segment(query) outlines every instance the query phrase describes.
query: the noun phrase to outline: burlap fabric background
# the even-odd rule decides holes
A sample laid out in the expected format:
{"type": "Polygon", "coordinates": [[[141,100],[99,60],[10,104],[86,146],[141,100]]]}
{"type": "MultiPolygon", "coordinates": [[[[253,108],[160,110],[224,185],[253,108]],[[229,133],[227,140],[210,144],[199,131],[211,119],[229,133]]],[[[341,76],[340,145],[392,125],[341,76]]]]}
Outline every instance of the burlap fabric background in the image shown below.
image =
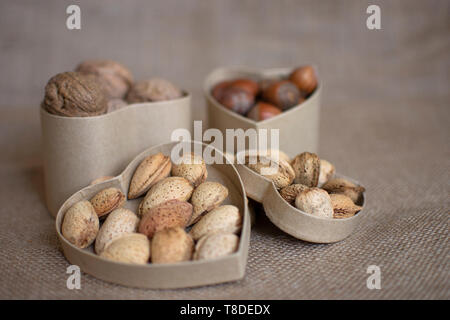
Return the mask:
{"type": "Polygon", "coordinates": [[[1,4],[0,34],[3,46],[1,62],[0,155],[0,298],[79,299],[347,299],[423,299],[450,298],[449,243],[448,239],[450,158],[450,98],[449,91],[450,13],[448,1],[372,1],[382,7],[382,31],[370,31],[365,28],[367,1],[306,1],[260,2],[244,1],[175,3],[171,2],[142,4],[152,19],[136,14],[144,10],[127,1],[127,7],[106,9],[97,1],[81,2],[86,31],[73,35],[63,28],[66,3],[62,1],[46,3],[43,8],[31,1],[25,5],[7,1],[1,4]],[[68,263],[59,251],[54,224],[43,203],[43,174],[39,143],[40,132],[37,106],[46,80],[54,73],[72,68],[81,59],[99,54],[121,60],[143,76],[155,72],[173,79],[193,93],[196,119],[206,119],[201,89],[202,80],[211,69],[219,65],[284,66],[311,60],[319,65],[324,86],[320,155],[336,164],[339,171],[362,182],[367,189],[366,218],[353,235],[340,243],[325,245],[310,244],[294,239],[275,228],[260,210],[251,237],[251,245],[245,279],[237,282],[191,289],[173,290],[142,290],[113,285],[83,274],[80,290],[67,290],[66,285],[68,263]],[[369,290],[366,286],[368,265],[378,265],[381,269],[381,290],[369,290]],[[47,21],[31,33],[27,33],[32,22],[47,21]],[[167,38],[157,34],[162,29],[166,30],[167,38]],[[151,39],[159,41],[156,49],[151,39]]]}

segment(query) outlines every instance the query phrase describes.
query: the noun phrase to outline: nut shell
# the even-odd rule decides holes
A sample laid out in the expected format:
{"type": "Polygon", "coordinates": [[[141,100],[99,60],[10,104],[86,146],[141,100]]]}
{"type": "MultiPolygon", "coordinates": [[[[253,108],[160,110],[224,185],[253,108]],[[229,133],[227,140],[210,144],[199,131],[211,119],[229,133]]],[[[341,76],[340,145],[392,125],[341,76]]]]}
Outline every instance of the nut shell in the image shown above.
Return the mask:
{"type": "Polygon", "coordinates": [[[256,121],[263,121],[271,118],[278,115],[282,112],[281,109],[278,108],[273,105],[272,105],[268,103],[260,102],[253,106],[252,108],[247,115],[247,117],[256,121]]]}
{"type": "Polygon", "coordinates": [[[247,78],[242,78],[238,79],[232,80],[228,87],[237,88],[239,88],[246,91],[252,95],[255,96],[258,94],[259,90],[259,86],[257,82],[251,79],[247,78]]]}
{"type": "Polygon", "coordinates": [[[152,255],[151,259],[152,263],[174,263],[191,260],[194,249],[194,242],[190,235],[185,232],[183,228],[177,227],[166,229],[156,232],[152,240],[151,247],[152,255]]]}
{"type": "Polygon", "coordinates": [[[362,196],[365,188],[357,185],[345,179],[341,178],[335,178],[330,180],[321,187],[331,194],[341,194],[345,195],[351,199],[355,204],[359,204],[362,200],[362,196]]]}
{"type": "Polygon", "coordinates": [[[149,80],[145,80],[137,82],[133,85],[128,93],[126,100],[130,103],[139,103],[157,101],[163,101],[175,99],[182,97],[183,94],[182,91],[173,84],[165,79],[158,78],[154,78],[149,80]]]}
{"type": "Polygon", "coordinates": [[[237,207],[232,205],[226,205],[218,207],[204,215],[192,228],[189,233],[195,241],[208,234],[219,232],[230,233],[238,233],[242,226],[242,217],[237,207]]]}
{"type": "Polygon", "coordinates": [[[327,192],[319,188],[310,188],[310,189],[300,192],[296,198],[295,202],[295,206],[299,209],[307,213],[311,214],[315,216],[326,218],[333,218],[333,208],[330,197],[327,192]]]}
{"type": "Polygon", "coordinates": [[[211,94],[218,102],[222,96],[222,95],[226,88],[228,88],[231,82],[229,81],[222,81],[214,86],[211,91],[211,94]]]}
{"type": "Polygon", "coordinates": [[[242,115],[245,115],[251,108],[253,106],[255,97],[247,91],[240,88],[234,87],[226,87],[222,93],[218,101],[224,106],[229,109],[242,115]]]}
{"type": "Polygon", "coordinates": [[[295,205],[295,200],[299,193],[300,193],[309,189],[310,188],[306,186],[301,184],[293,184],[288,186],[281,189],[280,192],[281,197],[286,200],[286,201],[292,205],[295,205]]]}
{"type": "Polygon", "coordinates": [[[125,234],[109,243],[101,253],[100,256],[114,261],[126,263],[137,264],[146,264],[150,257],[150,242],[146,236],[141,234],[135,233],[125,234]]]}
{"type": "Polygon", "coordinates": [[[191,202],[193,206],[193,214],[189,224],[190,225],[197,222],[204,214],[214,209],[220,205],[224,201],[228,195],[228,189],[220,183],[207,181],[199,185],[193,192],[191,202]]]}
{"type": "Polygon", "coordinates": [[[261,156],[256,156],[256,163],[252,163],[253,161],[251,160],[252,156],[246,156],[245,161],[246,165],[252,170],[268,179],[272,180],[276,188],[280,189],[290,185],[294,181],[295,175],[294,170],[288,162],[281,159],[277,163],[269,157],[261,156]],[[269,170],[272,166],[276,171],[273,173],[265,173],[265,170],[269,170]]]}
{"type": "Polygon", "coordinates": [[[167,201],[175,199],[182,201],[187,201],[191,196],[194,189],[192,185],[185,178],[179,177],[167,177],[152,186],[141,203],[139,207],[139,215],[142,216],[150,209],[159,205],[167,201]]]}
{"type": "Polygon", "coordinates": [[[114,210],[122,206],[126,202],[126,198],[122,191],[116,188],[112,187],[113,188],[107,188],[102,190],[95,195],[90,201],[96,212],[99,218],[105,216],[114,210]]]}
{"type": "Polygon", "coordinates": [[[143,216],[139,225],[139,233],[145,234],[147,237],[152,238],[156,232],[167,228],[178,227],[184,228],[190,220],[192,216],[193,208],[191,204],[185,201],[181,201],[176,199],[173,199],[160,204],[148,210],[143,216]]]}
{"type": "Polygon", "coordinates": [[[201,156],[190,153],[182,156],[179,164],[173,164],[171,172],[173,176],[177,176],[182,177],[186,179],[195,187],[196,187],[205,181],[207,177],[207,170],[205,162],[201,156]]]}
{"type": "Polygon", "coordinates": [[[330,194],[330,196],[333,208],[333,218],[338,219],[347,218],[353,216],[362,209],[362,207],[354,204],[352,200],[348,197],[342,194],[330,194]]]}
{"type": "Polygon", "coordinates": [[[139,197],[145,193],[155,184],[168,176],[170,173],[172,165],[170,158],[171,157],[165,156],[161,153],[158,153],[153,155],[147,156],[138,166],[135,171],[131,180],[129,189],[128,194],[128,199],[134,199],[139,197]]]}
{"type": "Polygon", "coordinates": [[[300,98],[301,98],[300,92],[296,86],[291,82],[286,80],[282,80],[274,83],[267,87],[263,93],[263,97],[264,101],[272,104],[284,111],[294,106],[299,104],[301,102],[300,98]]]}
{"type": "Polygon", "coordinates": [[[335,166],[328,161],[323,159],[320,159],[320,171],[318,183],[318,186],[322,186],[329,180],[333,177],[335,173],[335,166]]]}
{"type": "Polygon", "coordinates": [[[69,242],[80,248],[85,248],[92,244],[96,237],[99,230],[99,219],[93,207],[89,201],[80,201],[70,207],[65,214],[61,227],[61,233],[69,242]]]}
{"type": "Polygon", "coordinates": [[[297,184],[301,184],[305,185],[309,187],[316,187],[318,184],[320,172],[320,159],[316,154],[307,152],[303,152],[295,157],[291,164],[294,170],[295,174],[295,178],[294,182],[297,184]]]}
{"type": "Polygon", "coordinates": [[[312,93],[316,88],[318,84],[316,74],[312,66],[304,66],[296,69],[289,75],[289,80],[294,83],[297,87],[304,95],[308,95],[312,93]]]}
{"type": "Polygon", "coordinates": [[[236,251],[239,245],[239,238],[237,235],[230,233],[215,233],[213,234],[209,234],[201,238],[197,243],[194,254],[193,259],[196,260],[212,259],[217,258],[228,255],[236,251]]]}
{"type": "Polygon", "coordinates": [[[112,99],[107,101],[107,113],[110,113],[121,109],[128,106],[128,104],[125,100],[119,99],[112,99]]]}

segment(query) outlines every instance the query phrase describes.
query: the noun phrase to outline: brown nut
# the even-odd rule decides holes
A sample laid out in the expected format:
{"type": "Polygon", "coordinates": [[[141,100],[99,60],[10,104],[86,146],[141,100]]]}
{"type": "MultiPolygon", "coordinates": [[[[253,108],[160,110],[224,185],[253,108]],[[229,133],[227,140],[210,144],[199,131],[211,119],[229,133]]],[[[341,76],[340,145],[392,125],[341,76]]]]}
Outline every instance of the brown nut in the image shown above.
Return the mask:
{"type": "Polygon", "coordinates": [[[228,88],[231,82],[229,81],[222,81],[214,86],[211,91],[211,95],[219,102],[222,96],[222,95],[226,88],[228,88]]]}
{"type": "Polygon", "coordinates": [[[143,216],[139,224],[139,232],[148,236],[146,237],[152,238],[156,232],[167,228],[178,227],[184,228],[190,220],[192,216],[193,208],[191,204],[185,201],[174,199],[162,203],[149,209],[143,216]]]}
{"type": "Polygon", "coordinates": [[[133,85],[128,93],[126,100],[130,103],[139,103],[157,101],[163,101],[175,99],[182,97],[183,94],[182,91],[170,82],[166,80],[158,78],[154,78],[149,80],[145,80],[137,82],[133,85]]]}
{"type": "Polygon", "coordinates": [[[152,263],[176,263],[190,260],[194,249],[194,242],[190,235],[186,233],[184,229],[179,227],[175,227],[166,229],[156,232],[152,240],[151,245],[152,256],[151,259],[152,263]]]}
{"type": "Polygon", "coordinates": [[[278,108],[270,104],[262,102],[258,102],[255,106],[254,105],[247,115],[247,117],[256,121],[263,121],[265,120],[273,117],[280,114],[282,111],[278,108]]]}
{"type": "Polygon", "coordinates": [[[242,115],[245,115],[251,108],[253,106],[255,97],[247,91],[240,88],[232,87],[228,87],[224,89],[219,100],[218,101],[224,106],[229,109],[242,115]]]}
{"type": "Polygon", "coordinates": [[[61,232],[65,239],[66,239],[71,243],[79,248],[85,248],[92,244],[96,237],[99,230],[99,219],[93,207],[89,201],[80,201],[70,207],[65,214],[61,227],[61,232]]]}
{"type": "Polygon", "coordinates": [[[126,199],[125,195],[120,190],[116,188],[112,187],[108,188],[102,190],[95,195],[90,201],[96,212],[99,218],[105,216],[114,210],[120,207],[125,203],[126,199]]]}
{"type": "Polygon", "coordinates": [[[291,82],[286,80],[282,80],[274,83],[267,88],[263,93],[263,97],[264,101],[268,102],[276,106],[282,110],[286,110],[300,103],[300,93],[297,87],[291,82]]]}
{"type": "Polygon", "coordinates": [[[259,90],[259,86],[257,82],[251,79],[247,78],[239,78],[241,79],[236,79],[230,82],[229,84],[229,88],[238,88],[246,91],[252,95],[255,96],[258,94],[259,90]]]}
{"type": "Polygon", "coordinates": [[[192,185],[185,178],[179,177],[167,177],[157,183],[150,188],[143,200],[140,204],[139,209],[139,215],[142,216],[149,210],[154,207],[160,204],[170,200],[176,199],[181,201],[185,201],[189,200],[191,196],[194,189],[192,185]]]}
{"type": "Polygon", "coordinates": [[[171,174],[172,172],[172,176],[177,176],[182,177],[188,180],[195,187],[196,187],[205,181],[207,177],[207,170],[206,165],[202,157],[193,153],[189,153],[182,156],[179,160],[179,164],[173,164],[171,174]]]}
{"type": "Polygon", "coordinates": [[[268,179],[272,180],[276,188],[280,189],[290,185],[294,181],[295,175],[294,170],[288,162],[281,159],[277,162],[276,162],[268,156],[256,156],[256,164],[254,159],[252,160],[253,156],[250,155],[245,157],[245,162],[246,166],[252,170],[268,179]]]}
{"type": "Polygon", "coordinates": [[[242,226],[242,217],[237,207],[232,205],[224,205],[216,208],[204,215],[192,228],[189,233],[195,241],[208,234],[219,232],[232,233],[238,233],[242,226]]]}
{"type": "Polygon", "coordinates": [[[193,214],[189,224],[190,225],[197,222],[203,215],[217,207],[225,200],[228,195],[228,189],[220,183],[207,181],[199,185],[193,192],[191,202],[193,206],[193,214]]]}
{"type": "Polygon", "coordinates": [[[117,238],[108,244],[100,254],[100,256],[114,261],[126,263],[137,264],[146,264],[150,257],[150,242],[146,236],[141,234],[135,233],[125,234],[117,238]]]}
{"type": "Polygon", "coordinates": [[[127,106],[128,106],[128,104],[125,100],[119,99],[112,99],[107,102],[107,113],[110,113],[121,109],[127,106]]]}
{"type": "Polygon", "coordinates": [[[301,92],[305,95],[309,95],[316,89],[317,85],[317,78],[314,70],[312,66],[304,66],[296,69],[289,75],[289,80],[294,83],[301,92]]]}
{"type": "Polygon", "coordinates": [[[333,177],[335,173],[335,169],[334,165],[327,161],[328,160],[320,159],[320,172],[318,182],[318,186],[322,186],[329,180],[333,177]]]}
{"type": "Polygon", "coordinates": [[[286,201],[292,205],[295,205],[295,200],[299,193],[300,193],[309,189],[310,188],[302,184],[293,184],[288,186],[281,189],[280,192],[281,197],[286,200],[286,201]]]}
{"type": "Polygon", "coordinates": [[[318,186],[319,177],[320,173],[320,159],[316,154],[307,152],[303,152],[295,157],[291,164],[294,170],[295,174],[295,178],[294,183],[301,184],[305,185],[309,187],[314,187],[318,186]]]}
{"type": "Polygon", "coordinates": [[[65,72],[53,76],[48,82],[45,88],[45,94],[44,99],[41,105],[49,113],[61,116],[76,117],[84,117],[100,115],[106,113],[107,109],[107,100],[99,84],[96,82],[94,77],[75,72],[65,72]]]}
{"type": "Polygon", "coordinates": [[[333,218],[333,208],[330,197],[327,192],[319,188],[311,188],[299,193],[295,201],[295,206],[299,209],[307,213],[311,214],[315,216],[326,218],[333,218]]]}
{"type": "Polygon", "coordinates": [[[239,238],[237,235],[230,233],[216,233],[212,234],[208,234],[201,238],[197,243],[195,247],[195,251],[193,259],[196,260],[212,259],[228,255],[234,252],[238,249],[239,243],[239,238]]]}
{"type": "Polygon", "coordinates": [[[333,218],[338,219],[347,218],[353,216],[361,210],[362,210],[362,207],[354,204],[354,202],[348,197],[342,194],[330,194],[330,196],[333,208],[333,218]]]}
{"type": "Polygon", "coordinates": [[[156,154],[148,156],[139,164],[135,171],[131,180],[129,189],[128,194],[128,199],[134,199],[139,197],[145,193],[155,184],[169,175],[172,167],[170,157],[166,156],[160,152],[156,154]]]}
{"type": "Polygon", "coordinates": [[[86,74],[91,74],[96,76],[99,83],[103,89],[108,100],[109,99],[120,99],[124,98],[130,87],[133,82],[133,78],[131,72],[123,65],[115,61],[109,60],[89,60],[83,62],[77,66],[76,71],[86,74]]]}
{"type": "Polygon", "coordinates": [[[362,195],[366,188],[357,185],[345,179],[341,178],[336,178],[330,180],[321,187],[331,194],[342,194],[348,196],[355,204],[359,204],[362,200],[362,195]]]}

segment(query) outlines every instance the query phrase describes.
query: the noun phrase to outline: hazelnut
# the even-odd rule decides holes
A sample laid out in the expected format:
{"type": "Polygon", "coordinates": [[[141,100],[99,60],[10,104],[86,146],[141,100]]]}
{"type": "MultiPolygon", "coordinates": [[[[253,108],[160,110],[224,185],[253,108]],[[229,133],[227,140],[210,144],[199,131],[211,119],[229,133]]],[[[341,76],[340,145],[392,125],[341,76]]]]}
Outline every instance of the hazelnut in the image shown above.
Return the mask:
{"type": "Polygon", "coordinates": [[[312,66],[304,66],[296,69],[289,75],[289,80],[296,85],[299,90],[306,96],[311,94],[315,90],[317,86],[317,78],[314,70],[312,66]]]}
{"type": "Polygon", "coordinates": [[[76,71],[86,74],[91,74],[96,76],[99,83],[105,92],[105,96],[109,99],[119,99],[124,98],[130,87],[133,82],[133,78],[131,72],[123,65],[115,61],[109,60],[89,60],[83,62],[77,66],[76,71]]]}
{"type": "Polygon", "coordinates": [[[281,113],[280,109],[270,104],[262,102],[258,102],[255,106],[254,105],[247,115],[247,117],[252,119],[256,121],[262,121],[273,117],[281,113]]]}
{"type": "Polygon", "coordinates": [[[263,92],[263,99],[268,102],[276,106],[282,110],[286,110],[294,106],[299,104],[301,95],[298,89],[292,82],[285,80],[279,81],[272,84],[263,92]]]}
{"type": "Polygon", "coordinates": [[[45,88],[45,94],[44,99],[41,105],[49,113],[61,116],[76,117],[84,117],[100,115],[105,113],[107,109],[107,101],[101,88],[94,77],[75,72],[65,72],[53,76],[48,82],[45,88]]]}
{"type": "Polygon", "coordinates": [[[223,92],[219,100],[219,102],[227,108],[240,114],[245,115],[250,109],[254,103],[254,96],[247,91],[240,88],[232,87],[227,87],[223,92]]]}
{"type": "Polygon", "coordinates": [[[224,81],[215,85],[211,91],[212,96],[218,101],[220,101],[220,99],[222,96],[222,95],[226,88],[228,88],[230,81],[224,81]]]}
{"type": "Polygon", "coordinates": [[[130,103],[139,103],[157,101],[162,101],[176,99],[182,97],[182,91],[170,82],[166,80],[158,78],[154,78],[149,80],[145,80],[137,82],[133,85],[128,93],[126,100],[130,103]]]}
{"type": "Polygon", "coordinates": [[[239,88],[248,92],[254,96],[258,95],[259,90],[259,86],[257,82],[251,79],[246,78],[242,78],[240,79],[236,79],[232,81],[229,85],[229,87],[238,88],[239,88]]]}

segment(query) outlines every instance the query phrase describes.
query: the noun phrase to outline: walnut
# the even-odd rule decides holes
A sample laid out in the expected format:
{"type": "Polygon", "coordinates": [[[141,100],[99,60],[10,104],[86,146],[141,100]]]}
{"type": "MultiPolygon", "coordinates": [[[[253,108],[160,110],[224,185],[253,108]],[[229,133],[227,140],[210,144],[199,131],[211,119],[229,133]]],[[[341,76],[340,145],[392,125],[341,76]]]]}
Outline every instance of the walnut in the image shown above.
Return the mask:
{"type": "Polygon", "coordinates": [[[98,79],[98,81],[104,90],[107,98],[108,99],[124,98],[133,82],[133,78],[131,72],[123,65],[117,62],[110,60],[87,60],[78,65],[75,71],[87,74],[94,74],[98,79]]]}
{"type": "Polygon", "coordinates": [[[61,116],[78,117],[83,117],[99,115],[105,113],[107,109],[107,101],[101,88],[92,76],[84,75],[77,72],[65,72],[53,76],[48,82],[45,88],[45,95],[42,104],[43,108],[50,113],[61,116]]]}
{"type": "Polygon", "coordinates": [[[138,103],[156,101],[162,101],[176,99],[182,97],[182,91],[176,87],[170,82],[166,80],[158,78],[154,78],[149,80],[145,80],[138,82],[133,85],[128,93],[126,100],[130,103],[138,103]]]}

